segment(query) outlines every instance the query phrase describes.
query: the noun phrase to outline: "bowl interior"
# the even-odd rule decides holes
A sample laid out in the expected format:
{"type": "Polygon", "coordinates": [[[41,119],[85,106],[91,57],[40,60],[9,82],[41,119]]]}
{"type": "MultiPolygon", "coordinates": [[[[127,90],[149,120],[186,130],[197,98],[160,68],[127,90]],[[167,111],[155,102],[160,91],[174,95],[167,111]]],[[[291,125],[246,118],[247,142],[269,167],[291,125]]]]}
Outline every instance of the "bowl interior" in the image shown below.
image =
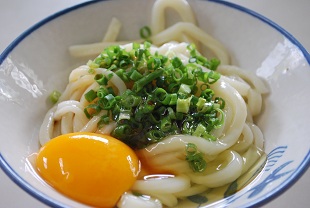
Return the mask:
{"type": "MultiPolygon", "coordinates": [[[[2,53],[0,61],[0,85],[1,119],[0,134],[1,166],[8,175],[25,190],[50,205],[68,205],[73,206],[82,205],[69,199],[54,191],[35,175],[28,163],[31,159],[31,154],[38,151],[38,131],[45,113],[51,106],[47,101],[48,94],[55,89],[62,91],[67,83],[67,77],[71,70],[80,65],[86,63],[88,59],[82,59],[72,58],[68,52],[68,47],[77,44],[99,42],[102,38],[112,17],[117,17],[123,24],[119,40],[134,40],[139,38],[139,29],[144,26],[150,24],[150,13],[153,1],[134,0],[129,2],[124,1],[107,1],[89,2],[60,12],[42,21],[24,33],[2,53]]],[[[264,133],[265,141],[265,151],[269,156],[269,160],[261,175],[251,184],[236,194],[221,201],[223,205],[232,203],[233,206],[253,205],[270,199],[280,193],[300,176],[309,164],[309,146],[308,137],[310,130],[307,126],[309,122],[310,112],[305,110],[310,100],[307,92],[310,86],[309,56],[294,38],[273,23],[250,11],[231,4],[206,1],[190,1],[192,7],[196,14],[199,26],[204,30],[218,39],[225,45],[231,54],[233,63],[245,69],[253,71],[259,76],[264,77],[270,88],[270,94],[265,97],[263,114],[257,118],[257,123],[264,133]]],[[[179,18],[172,13],[167,15],[171,23],[179,18]]]]}

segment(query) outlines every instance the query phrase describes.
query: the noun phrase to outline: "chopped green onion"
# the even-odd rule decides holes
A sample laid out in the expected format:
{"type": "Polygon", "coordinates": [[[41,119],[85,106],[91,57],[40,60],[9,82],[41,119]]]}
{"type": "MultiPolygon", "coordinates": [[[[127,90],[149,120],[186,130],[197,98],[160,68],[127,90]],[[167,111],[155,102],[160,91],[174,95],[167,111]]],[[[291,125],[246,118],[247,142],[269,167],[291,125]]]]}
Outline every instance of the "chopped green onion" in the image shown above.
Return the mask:
{"type": "Polygon", "coordinates": [[[190,94],[191,93],[191,89],[189,85],[183,84],[182,83],[179,89],[178,93],[190,94]]]}
{"type": "Polygon", "coordinates": [[[215,71],[220,64],[220,60],[216,59],[211,59],[207,65],[205,66],[208,68],[213,71],[215,71]]]}
{"type": "Polygon", "coordinates": [[[170,101],[168,93],[162,88],[156,88],[154,91],[154,95],[156,99],[162,102],[165,102],[166,103],[170,101]]]}
{"type": "Polygon", "coordinates": [[[172,123],[171,122],[170,118],[168,117],[166,117],[162,119],[160,123],[160,130],[164,132],[168,132],[171,128],[172,123]]]}
{"type": "Polygon", "coordinates": [[[142,78],[144,76],[142,74],[135,70],[134,69],[131,75],[130,74],[130,79],[134,81],[136,81],[142,78]]]}
{"type": "Polygon", "coordinates": [[[172,76],[175,82],[177,82],[181,81],[184,76],[182,71],[180,69],[176,68],[176,70],[175,68],[172,74],[172,76]]]}
{"type": "Polygon", "coordinates": [[[205,99],[201,97],[200,98],[199,96],[198,101],[196,104],[198,113],[199,112],[203,109],[203,108],[206,102],[207,102],[206,99],[205,99]]]}
{"type": "Polygon", "coordinates": [[[164,135],[165,134],[161,131],[157,130],[152,130],[148,132],[147,131],[146,137],[155,143],[161,140],[164,135]]]}
{"type": "Polygon", "coordinates": [[[141,97],[138,96],[133,94],[128,94],[127,96],[124,92],[124,95],[122,97],[121,103],[123,106],[123,107],[127,109],[127,108],[131,108],[140,105],[138,104],[142,101],[141,97]]]}
{"type": "Polygon", "coordinates": [[[129,110],[121,110],[119,116],[118,120],[129,120],[131,117],[131,111],[129,110]]]}
{"type": "Polygon", "coordinates": [[[134,91],[139,92],[143,87],[151,82],[155,79],[163,74],[163,69],[161,69],[154,71],[155,72],[149,74],[145,76],[139,80],[135,82],[133,87],[134,91]]]}
{"type": "Polygon", "coordinates": [[[84,110],[84,112],[87,118],[91,118],[92,116],[96,115],[102,110],[98,104],[89,104],[84,110]]]}
{"type": "Polygon", "coordinates": [[[107,110],[109,110],[113,108],[116,102],[116,101],[115,97],[111,94],[109,94],[105,96],[100,100],[99,100],[100,102],[99,103],[102,109],[107,110]]]}
{"type": "Polygon", "coordinates": [[[202,134],[206,131],[206,127],[200,123],[199,123],[196,129],[192,135],[194,136],[201,137],[202,134]]]}
{"type": "Polygon", "coordinates": [[[104,125],[109,124],[110,118],[108,115],[103,115],[102,117],[101,115],[99,122],[98,121],[97,125],[100,130],[104,125]]]}
{"type": "Polygon", "coordinates": [[[100,87],[97,92],[97,96],[99,99],[104,97],[108,94],[110,94],[107,88],[101,87],[100,87]]]}
{"type": "Polygon", "coordinates": [[[178,90],[180,85],[179,83],[171,83],[168,87],[167,91],[168,91],[172,93],[177,93],[178,90]]]}
{"type": "Polygon", "coordinates": [[[152,57],[148,59],[147,64],[147,68],[149,69],[153,69],[155,70],[159,68],[162,64],[160,59],[155,57],[152,57]]]}
{"type": "Polygon", "coordinates": [[[178,57],[174,57],[171,62],[174,68],[179,68],[183,66],[183,64],[180,58],[178,57]]]}
{"type": "Polygon", "coordinates": [[[176,111],[182,113],[186,113],[184,114],[188,113],[190,105],[190,103],[192,96],[189,97],[185,99],[178,99],[177,102],[176,107],[176,111]]]}
{"type": "Polygon", "coordinates": [[[151,34],[151,29],[147,26],[145,26],[141,28],[140,31],[140,37],[143,39],[147,39],[151,37],[152,33],[151,34]]]}
{"type": "Polygon", "coordinates": [[[223,98],[217,97],[215,99],[215,103],[219,103],[220,105],[220,109],[224,109],[225,105],[225,100],[223,98]]]}
{"type": "Polygon", "coordinates": [[[207,81],[206,82],[210,84],[212,84],[216,82],[220,77],[220,74],[216,72],[212,71],[211,70],[208,74],[207,81]]]}
{"type": "Polygon", "coordinates": [[[171,120],[175,120],[176,118],[176,116],[174,110],[170,107],[168,107],[167,110],[168,112],[167,117],[171,120]]]}
{"type": "MultiPolygon", "coordinates": [[[[144,49],[149,49],[151,46],[151,42],[148,41],[144,41],[144,49]]],[[[149,55],[152,55],[148,52],[150,51],[148,50],[145,52],[149,55]]],[[[151,37],[151,32],[150,35],[151,37]]]]}
{"type": "Polygon", "coordinates": [[[193,143],[187,143],[186,146],[185,150],[186,152],[186,159],[188,162],[191,169],[195,172],[203,172],[206,168],[207,164],[203,157],[202,153],[200,153],[197,149],[196,145],[193,143]]]}
{"type": "Polygon", "coordinates": [[[132,47],[133,47],[134,50],[136,50],[140,48],[140,44],[135,42],[134,42],[132,47]]]}
{"type": "Polygon", "coordinates": [[[119,69],[119,70],[115,72],[123,81],[128,82],[129,81],[129,77],[127,73],[126,73],[124,69],[119,69]]]}
{"type": "Polygon", "coordinates": [[[89,67],[90,68],[88,72],[91,74],[94,74],[95,72],[95,70],[93,69],[99,68],[99,64],[96,63],[96,62],[89,60],[87,63],[87,64],[89,67]]]}
{"type": "MultiPolygon", "coordinates": [[[[151,144],[159,141],[165,137],[172,134],[188,134],[203,138],[214,142],[217,138],[212,135],[212,131],[222,126],[225,118],[224,113],[225,101],[219,97],[214,98],[214,92],[210,86],[220,79],[220,74],[214,71],[220,62],[214,59],[209,60],[201,55],[196,49],[195,45],[192,44],[187,47],[190,55],[188,63],[184,63],[174,52],[164,55],[158,53],[160,52],[151,53],[151,43],[146,41],[142,45],[135,43],[132,44],[132,49],[128,51],[118,46],[110,46],[104,49],[100,55],[92,61],[86,63],[90,68],[89,73],[94,75],[94,78],[99,85],[98,89],[90,90],[85,93],[85,99],[90,103],[84,110],[85,114],[89,119],[105,109],[105,115],[101,116],[98,123],[98,129],[112,121],[116,123],[116,127],[111,134],[133,148],[143,148],[151,144]],[[110,80],[115,73],[126,85],[128,89],[121,94],[114,92],[114,87],[108,85],[110,80]],[[95,74],[97,68],[105,68],[109,71],[113,71],[114,73],[105,74],[95,74]],[[207,72],[204,68],[212,70],[207,72]]],[[[198,153],[187,159],[190,164],[196,169],[200,170],[203,163],[196,158],[202,154],[198,153]]],[[[149,28],[140,29],[144,38],[150,38],[151,34],[149,28]]]]}
{"type": "Polygon", "coordinates": [[[201,137],[210,141],[216,141],[216,137],[206,132],[204,132],[201,136],[201,137]]]}
{"type": "Polygon", "coordinates": [[[224,115],[225,115],[223,111],[224,110],[222,110],[218,108],[216,109],[217,111],[220,115],[219,117],[221,117],[216,121],[218,121],[214,127],[212,128],[216,129],[220,128],[224,123],[224,115]]]}
{"type": "Polygon", "coordinates": [[[93,90],[92,89],[86,93],[85,94],[84,96],[85,98],[88,102],[92,102],[96,97],[97,99],[97,93],[93,90]]]}
{"type": "Polygon", "coordinates": [[[119,125],[115,128],[111,134],[113,134],[111,135],[117,138],[122,138],[131,133],[131,127],[127,124],[122,124],[124,125],[119,125]]]}
{"type": "Polygon", "coordinates": [[[168,103],[169,106],[176,105],[177,104],[178,96],[176,93],[172,93],[174,94],[170,94],[170,99],[171,97],[169,104],[168,103]]]}
{"type": "Polygon", "coordinates": [[[211,89],[206,89],[202,91],[200,97],[204,98],[208,101],[211,101],[213,96],[214,96],[214,91],[211,89]]]}
{"type": "Polygon", "coordinates": [[[53,91],[52,92],[49,97],[50,101],[54,104],[57,103],[61,95],[61,93],[59,91],[55,90],[53,91]]]}
{"type": "Polygon", "coordinates": [[[102,74],[96,74],[94,78],[99,85],[107,85],[108,81],[108,78],[102,74]]]}

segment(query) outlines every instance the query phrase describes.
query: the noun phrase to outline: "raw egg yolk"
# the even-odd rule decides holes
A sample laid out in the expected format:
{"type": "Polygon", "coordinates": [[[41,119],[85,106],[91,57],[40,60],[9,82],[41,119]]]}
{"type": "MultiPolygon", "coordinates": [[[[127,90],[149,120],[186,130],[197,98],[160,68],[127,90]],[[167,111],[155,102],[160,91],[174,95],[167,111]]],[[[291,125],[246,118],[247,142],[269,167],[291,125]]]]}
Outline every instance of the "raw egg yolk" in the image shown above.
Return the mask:
{"type": "Polygon", "coordinates": [[[136,155],[132,149],[120,141],[110,136],[91,133],[80,133],[64,134],[53,139],[46,143],[39,151],[36,161],[36,166],[40,175],[46,182],[65,195],[73,199],[92,206],[99,207],[114,207],[117,202],[123,193],[129,190],[134,183],[140,171],[140,163],[136,155]]]}

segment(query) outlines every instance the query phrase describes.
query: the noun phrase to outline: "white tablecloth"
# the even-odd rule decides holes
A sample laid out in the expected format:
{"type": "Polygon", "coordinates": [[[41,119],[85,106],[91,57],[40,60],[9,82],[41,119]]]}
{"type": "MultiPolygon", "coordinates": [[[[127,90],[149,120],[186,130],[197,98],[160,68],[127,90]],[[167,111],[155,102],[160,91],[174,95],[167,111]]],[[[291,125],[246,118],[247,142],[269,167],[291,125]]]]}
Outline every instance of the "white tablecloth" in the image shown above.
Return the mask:
{"type": "MultiPolygon", "coordinates": [[[[42,19],[60,10],[84,1],[82,0],[62,0],[58,1],[46,0],[0,0],[0,51],[2,51],[21,33],[28,28],[42,19]]],[[[301,42],[308,51],[310,50],[310,22],[309,24],[310,15],[309,11],[310,7],[310,0],[299,0],[295,1],[291,0],[231,0],[231,2],[239,4],[257,12],[272,20],[285,29],[301,42]]],[[[0,207],[4,207],[8,208],[31,207],[41,208],[46,206],[32,197],[22,190],[16,185],[0,170],[0,207]]],[[[283,194],[263,207],[269,208],[288,207],[300,208],[310,207],[309,203],[310,179],[310,171],[308,170],[299,181],[283,194]]]]}

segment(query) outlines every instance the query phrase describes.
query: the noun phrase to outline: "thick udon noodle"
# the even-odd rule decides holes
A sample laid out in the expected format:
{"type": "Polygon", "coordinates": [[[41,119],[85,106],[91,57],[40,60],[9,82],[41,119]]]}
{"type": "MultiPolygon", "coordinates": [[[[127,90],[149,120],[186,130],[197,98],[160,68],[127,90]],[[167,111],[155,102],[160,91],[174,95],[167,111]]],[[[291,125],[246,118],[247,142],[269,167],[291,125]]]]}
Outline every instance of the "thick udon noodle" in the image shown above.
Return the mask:
{"type": "MultiPolygon", "coordinates": [[[[154,3],[152,15],[151,29],[153,33],[151,40],[153,44],[150,51],[170,56],[177,56],[186,64],[190,56],[187,48],[188,43],[194,43],[198,46],[205,47],[213,53],[215,57],[221,60],[221,64],[217,69],[222,75],[218,81],[210,86],[217,96],[221,97],[226,101],[225,112],[225,121],[222,127],[213,131],[212,134],[218,138],[216,141],[209,141],[198,137],[186,135],[172,135],[165,138],[161,141],[136,152],[150,164],[154,165],[157,169],[167,171],[175,176],[145,177],[136,181],[131,191],[137,192],[158,199],[151,202],[160,207],[161,203],[168,207],[186,205],[186,201],[181,200],[187,197],[209,191],[213,188],[223,189],[248,171],[255,171],[259,162],[264,161],[263,144],[263,135],[258,127],[253,122],[253,117],[261,113],[262,107],[262,94],[269,92],[263,82],[253,74],[235,66],[229,65],[230,59],[225,47],[218,41],[200,29],[196,24],[196,20],[193,12],[185,0],[173,0],[167,1],[161,0],[154,3]],[[195,143],[199,151],[203,153],[208,165],[206,170],[202,173],[193,173],[185,159],[185,147],[187,143],[195,143]],[[168,28],[165,28],[164,10],[169,7],[177,11],[182,20],[168,28]]],[[[125,83],[113,72],[103,68],[98,68],[94,74],[89,74],[89,66],[83,65],[72,71],[69,77],[69,82],[57,105],[50,109],[46,115],[40,130],[40,142],[43,146],[47,141],[58,135],[82,131],[110,134],[117,124],[113,121],[98,130],[97,124],[104,111],[89,120],[84,113],[84,108],[89,104],[83,96],[91,89],[97,90],[99,86],[94,79],[95,74],[102,73],[106,75],[112,72],[113,76],[109,83],[120,95],[127,89],[125,83]]],[[[121,44],[128,51],[132,49],[132,44],[124,42],[115,42],[122,23],[114,18],[102,42],[88,45],[80,45],[71,47],[70,52],[75,56],[99,54],[104,47],[113,44],[121,44]]],[[[125,193],[117,206],[123,207],[142,199],[129,193],[125,193]]],[[[133,42],[142,42],[142,40],[136,40],[133,42]]]]}

